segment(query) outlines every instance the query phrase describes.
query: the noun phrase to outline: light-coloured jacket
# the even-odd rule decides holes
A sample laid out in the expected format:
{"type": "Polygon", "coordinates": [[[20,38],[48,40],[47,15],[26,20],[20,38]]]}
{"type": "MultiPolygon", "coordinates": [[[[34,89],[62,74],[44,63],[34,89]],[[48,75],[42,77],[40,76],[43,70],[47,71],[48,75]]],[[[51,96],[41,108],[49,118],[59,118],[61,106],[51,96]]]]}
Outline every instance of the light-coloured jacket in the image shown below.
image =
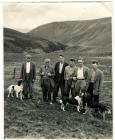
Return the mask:
{"type": "Polygon", "coordinates": [[[73,79],[71,78],[75,77],[76,73],[76,66],[72,67],[72,69],[69,65],[65,67],[64,75],[64,79],[66,80],[73,79]]]}
{"type": "MultiPolygon", "coordinates": [[[[101,91],[103,85],[104,79],[103,72],[101,70],[97,69],[95,75],[94,84],[93,89],[93,93],[94,95],[98,95],[102,92],[101,91]]],[[[90,84],[93,71],[92,68],[88,73],[88,77],[86,83],[86,91],[88,88],[89,84],[90,84]]]]}
{"type": "Polygon", "coordinates": [[[48,79],[54,77],[55,72],[54,71],[53,67],[50,65],[46,70],[46,66],[44,65],[40,68],[39,73],[39,75],[43,78],[47,78],[48,79]],[[52,76],[48,76],[48,73],[52,74],[50,75],[52,76]],[[43,76],[42,73],[42,72],[44,72],[43,76]]]}
{"type": "Polygon", "coordinates": [[[52,87],[54,87],[54,80],[53,80],[55,73],[53,67],[50,65],[46,70],[46,66],[45,65],[41,67],[39,73],[39,74],[41,77],[40,81],[40,85],[42,85],[44,80],[47,79],[49,79],[50,82],[52,87]],[[48,74],[49,73],[52,75],[48,76],[48,74]],[[44,74],[41,73],[44,72],[44,74]]]}

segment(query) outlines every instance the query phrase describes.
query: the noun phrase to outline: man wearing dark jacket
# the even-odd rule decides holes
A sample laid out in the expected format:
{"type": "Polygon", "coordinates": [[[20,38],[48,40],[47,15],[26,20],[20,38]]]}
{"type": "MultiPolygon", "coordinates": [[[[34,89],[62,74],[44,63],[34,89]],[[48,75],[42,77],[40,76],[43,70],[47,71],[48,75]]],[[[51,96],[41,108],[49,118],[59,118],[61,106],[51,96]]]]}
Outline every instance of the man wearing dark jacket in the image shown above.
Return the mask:
{"type": "Polygon", "coordinates": [[[65,59],[63,55],[59,55],[59,63],[58,61],[55,65],[55,70],[54,68],[55,72],[54,80],[55,82],[53,94],[53,101],[55,104],[56,101],[57,96],[58,98],[58,92],[60,87],[61,91],[61,95],[63,99],[65,92],[65,82],[64,75],[65,67],[68,65],[65,61],[65,59]]]}
{"type": "Polygon", "coordinates": [[[26,55],[26,62],[22,64],[21,72],[21,76],[20,76],[23,81],[23,93],[26,99],[29,98],[33,98],[33,85],[36,78],[36,73],[35,64],[31,62],[31,55],[26,55]]]}

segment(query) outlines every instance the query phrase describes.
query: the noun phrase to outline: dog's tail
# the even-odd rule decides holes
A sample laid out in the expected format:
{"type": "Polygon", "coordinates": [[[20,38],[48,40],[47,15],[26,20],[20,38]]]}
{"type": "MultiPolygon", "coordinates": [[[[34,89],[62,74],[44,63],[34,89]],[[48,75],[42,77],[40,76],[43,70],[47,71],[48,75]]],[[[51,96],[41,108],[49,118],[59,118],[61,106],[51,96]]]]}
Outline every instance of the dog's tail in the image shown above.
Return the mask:
{"type": "Polygon", "coordinates": [[[7,89],[7,91],[11,90],[9,89],[12,88],[13,91],[15,86],[13,85],[11,86],[10,85],[7,89]]]}
{"type": "Polygon", "coordinates": [[[8,92],[10,89],[10,85],[7,89],[8,92]]]}
{"type": "Polygon", "coordinates": [[[5,90],[9,91],[9,87],[5,90]]]}

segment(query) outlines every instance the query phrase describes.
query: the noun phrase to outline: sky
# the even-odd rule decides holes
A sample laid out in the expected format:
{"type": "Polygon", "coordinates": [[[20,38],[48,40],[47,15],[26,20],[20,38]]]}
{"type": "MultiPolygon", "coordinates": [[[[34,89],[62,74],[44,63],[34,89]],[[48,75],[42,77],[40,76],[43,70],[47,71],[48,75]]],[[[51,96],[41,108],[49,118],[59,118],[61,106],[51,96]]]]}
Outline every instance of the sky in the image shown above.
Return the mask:
{"type": "Polygon", "coordinates": [[[49,23],[58,21],[62,21],[81,20],[85,20],[96,19],[106,17],[112,17],[112,2],[78,2],[74,3],[8,3],[4,4],[3,9],[3,21],[4,27],[11,28],[17,30],[21,32],[28,32],[38,26],[49,23]]]}

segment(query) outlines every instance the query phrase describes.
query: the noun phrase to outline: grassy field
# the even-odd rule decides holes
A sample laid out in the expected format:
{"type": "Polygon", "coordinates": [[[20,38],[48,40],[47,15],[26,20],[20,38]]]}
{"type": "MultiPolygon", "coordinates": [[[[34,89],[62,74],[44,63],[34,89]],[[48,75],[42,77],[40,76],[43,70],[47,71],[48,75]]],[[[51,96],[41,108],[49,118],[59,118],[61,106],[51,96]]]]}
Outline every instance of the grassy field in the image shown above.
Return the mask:
{"type": "MultiPolygon", "coordinates": [[[[5,58],[4,69],[4,87],[5,91],[4,96],[4,116],[5,114],[4,122],[5,138],[33,138],[31,137],[38,138],[93,138],[112,138],[112,116],[107,116],[107,117],[106,121],[102,121],[102,120],[101,116],[96,117],[92,116],[92,118],[89,114],[85,115],[81,114],[77,112],[74,106],[69,105],[66,112],[62,112],[60,109],[60,106],[56,104],[50,105],[42,102],[42,95],[41,89],[39,85],[39,78],[37,74],[37,77],[34,87],[35,92],[34,95],[36,98],[36,100],[31,100],[31,99],[24,101],[23,102],[17,99],[13,98],[7,98],[7,92],[6,90],[9,85],[14,84],[16,83],[19,78],[21,63],[24,62],[24,55],[20,56],[20,54],[12,54],[8,53],[10,54],[4,54],[5,58]],[[13,79],[13,68],[16,67],[16,79],[13,79]],[[39,106],[37,104],[38,99],[41,99],[39,106]]],[[[90,67],[90,63],[92,59],[98,59],[100,63],[99,67],[103,70],[105,77],[105,81],[110,81],[108,82],[104,82],[102,93],[100,96],[100,101],[109,106],[112,108],[112,84],[111,79],[112,81],[111,70],[111,57],[92,57],[84,56],[84,59],[87,66],[90,67]]],[[[35,62],[37,69],[37,73],[38,73],[39,68],[43,63],[44,58],[48,57],[52,59],[52,64],[57,61],[58,53],[53,52],[55,53],[43,54],[38,54],[40,55],[34,54],[33,57],[33,61],[35,62]]],[[[69,58],[67,53],[66,56],[66,60],[70,59],[69,58]]],[[[73,55],[74,58],[77,58],[77,56],[73,55]]]]}

